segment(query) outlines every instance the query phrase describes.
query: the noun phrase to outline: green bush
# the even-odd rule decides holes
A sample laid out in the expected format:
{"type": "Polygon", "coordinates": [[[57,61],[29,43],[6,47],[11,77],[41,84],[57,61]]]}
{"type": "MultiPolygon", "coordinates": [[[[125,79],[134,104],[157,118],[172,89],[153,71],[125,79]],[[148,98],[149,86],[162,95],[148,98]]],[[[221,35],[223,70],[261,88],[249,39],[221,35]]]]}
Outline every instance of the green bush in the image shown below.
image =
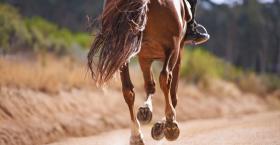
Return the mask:
{"type": "Polygon", "coordinates": [[[91,39],[94,39],[92,37],[84,33],[77,33],[75,36],[75,41],[83,48],[89,48],[90,46],[91,39]]]}
{"type": "Polygon", "coordinates": [[[20,49],[27,47],[31,41],[31,36],[25,26],[22,22],[23,21],[21,17],[16,9],[8,5],[0,4],[0,48],[5,52],[12,51],[17,48],[22,48],[20,49]]]}
{"type": "Polygon", "coordinates": [[[196,48],[192,50],[188,49],[184,50],[182,62],[181,76],[186,78],[189,80],[196,82],[202,79],[213,78],[220,78],[227,79],[231,80],[236,79],[241,75],[242,71],[241,71],[230,64],[225,62],[224,60],[220,59],[209,52],[201,48],[196,48]]]}
{"type": "Polygon", "coordinates": [[[230,81],[235,83],[242,91],[246,92],[255,93],[253,94],[263,95],[267,93],[272,92],[280,88],[280,80],[279,76],[271,74],[262,74],[260,75],[248,70],[244,70],[236,67],[229,63],[219,58],[207,51],[201,48],[195,48],[191,50],[189,49],[185,49],[183,54],[181,74],[181,77],[187,79],[187,80],[196,83],[201,82],[207,84],[209,78],[222,79],[230,81]]]}
{"type": "Polygon", "coordinates": [[[37,46],[34,48],[37,50],[43,49],[48,51],[52,51],[56,53],[66,53],[68,48],[70,48],[73,42],[74,44],[74,41],[75,43],[73,34],[68,30],[63,28],[64,29],[59,29],[59,27],[58,26],[43,19],[39,17],[33,17],[33,18],[25,20],[25,23],[30,33],[31,33],[33,42],[33,46],[37,46]]]}
{"type": "Polygon", "coordinates": [[[38,52],[53,52],[57,54],[61,54],[70,53],[73,49],[84,48],[88,48],[90,45],[90,39],[92,38],[84,33],[74,33],[65,28],[61,28],[55,24],[49,22],[42,18],[38,17],[29,18],[23,19],[19,14],[16,9],[8,5],[0,4],[0,50],[4,50],[4,52],[18,51],[22,49],[22,48],[26,48],[31,51],[38,52]]]}

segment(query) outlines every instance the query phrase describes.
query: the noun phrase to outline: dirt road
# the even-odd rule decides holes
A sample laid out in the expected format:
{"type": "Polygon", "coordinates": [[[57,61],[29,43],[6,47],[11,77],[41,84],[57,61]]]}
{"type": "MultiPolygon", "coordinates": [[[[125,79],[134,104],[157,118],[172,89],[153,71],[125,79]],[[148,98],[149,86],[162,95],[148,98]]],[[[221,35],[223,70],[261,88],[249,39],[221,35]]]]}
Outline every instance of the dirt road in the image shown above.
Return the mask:
{"type": "MultiPolygon", "coordinates": [[[[205,120],[198,120],[185,123],[180,123],[181,132],[181,136],[177,141],[173,142],[169,142],[164,140],[157,142],[152,140],[150,136],[150,130],[151,126],[147,126],[142,128],[144,135],[145,141],[147,145],[280,145],[280,112],[269,112],[266,113],[251,115],[228,118],[205,120]]],[[[97,136],[81,138],[70,138],[57,143],[49,144],[52,145],[128,145],[128,141],[130,133],[128,129],[123,130],[119,130],[101,134],[97,136]]]]}

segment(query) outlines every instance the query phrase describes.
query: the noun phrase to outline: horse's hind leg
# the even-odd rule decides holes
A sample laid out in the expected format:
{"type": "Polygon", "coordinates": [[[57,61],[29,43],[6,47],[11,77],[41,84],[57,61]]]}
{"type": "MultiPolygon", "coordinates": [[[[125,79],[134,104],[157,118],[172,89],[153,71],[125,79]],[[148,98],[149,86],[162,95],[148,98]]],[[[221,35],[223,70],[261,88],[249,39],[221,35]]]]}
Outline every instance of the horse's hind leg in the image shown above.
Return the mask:
{"type": "Polygon", "coordinates": [[[133,90],[134,87],[131,81],[129,72],[128,63],[125,63],[120,69],[121,72],[120,73],[121,78],[123,95],[125,100],[128,105],[130,113],[131,121],[131,132],[130,145],[144,145],[143,139],[142,136],[140,129],[140,125],[138,121],[135,116],[134,112],[134,108],[135,94],[133,90]]]}
{"type": "MultiPolygon", "coordinates": [[[[181,55],[179,55],[175,66],[172,72],[172,78],[170,91],[171,99],[172,104],[174,108],[177,106],[177,92],[179,77],[180,66],[181,60],[181,55]]],[[[153,139],[157,140],[161,140],[164,136],[164,132],[166,120],[165,119],[157,122],[156,122],[152,128],[151,134],[153,138],[153,139]]]]}
{"type": "Polygon", "coordinates": [[[147,97],[146,96],[146,100],[143,106],[139,108],[137,115],[137,117],[141,124],[147,124],[151,122],[152,118],[152,96],[154,95],[155,91],[155,84],[153,76],[151,69],[151,65],[153,60],[149,59],[144,59],[146,58],[139,57],[139,61],[144,78],[144,85],[147,97]]]}
{"type": "Polygon", "coordinates": [[[177,104],[177,98],[178,100],[177,91],[178,87],[179,75],[180,70],[181,58],[181,52],[178,57],[177,61],[172,73],[173,77],[172,78],[171,89],[170,93],[173,107],[176,108],[177,104]]]}
{"type": "Polygon", "coordinates": [[[174,49],[173,49],[168,52],[166,52],[166,59],[164,63],[163,68],[160,74],[160,80],[159,78],[160,84],[160,86],[164,94],[165,98],[165,103],[166,101],[165,108],[165,112],[166,120],[164,128],[164,134],[166,138],[166,139],[171,141],[175,140],[179,137],[180,131],[178,125],[176,121],[176,113],[173,105],[172,102],[170,90],[171,90],[171,86],[173,78],[173,74],[172,73],[176,65],[178,59],[179,53],[179,47],[174,47],[174,49]]]}

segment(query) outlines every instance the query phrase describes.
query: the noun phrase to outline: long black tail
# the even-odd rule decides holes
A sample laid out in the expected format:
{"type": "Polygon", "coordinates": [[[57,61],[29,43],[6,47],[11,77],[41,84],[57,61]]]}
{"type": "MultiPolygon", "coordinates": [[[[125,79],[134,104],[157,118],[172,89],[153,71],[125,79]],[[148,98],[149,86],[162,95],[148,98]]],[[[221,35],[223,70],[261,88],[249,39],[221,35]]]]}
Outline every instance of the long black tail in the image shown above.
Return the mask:
{"type": "Polygon", "coordinates": [[[149,0],[107,0],[101,19],[101,31],[97,35],[94,41],[88,54],[88,67],[90,68],[93,78],[99,86],[111,79],[116,71],[133,56],[140,51],[143,34],[147,20],[147,16],[148,4],[149,0]]]}

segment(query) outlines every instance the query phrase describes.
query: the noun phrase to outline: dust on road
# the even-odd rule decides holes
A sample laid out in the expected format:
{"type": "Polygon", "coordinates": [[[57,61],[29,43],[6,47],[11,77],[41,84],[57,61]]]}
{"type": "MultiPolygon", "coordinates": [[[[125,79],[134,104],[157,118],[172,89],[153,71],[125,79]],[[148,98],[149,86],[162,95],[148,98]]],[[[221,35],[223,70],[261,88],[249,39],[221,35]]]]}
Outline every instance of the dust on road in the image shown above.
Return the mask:
{"type": "MultiPolygon", "coordinates": [[[[150,130],[151,126],[147,126],[142,128],[146,145],[280,145],[280,112],[268,112],[266,113],[243,116],[228,118],[214,119],[208,120],[198,120],[184,123],[180,123],[181,132],[181,136],[177,141],[173,142],[169,142],[165,140],[157,141],[153,141],[150,135],[150,130]]],[[[97,136],[81,138],[70,138],[57,143],[49,144],[52,145],[128,145],[128,143],[130,132],[128,128],[124,130],[118,130],[106,133],[101,134],[97,136]]]]}

